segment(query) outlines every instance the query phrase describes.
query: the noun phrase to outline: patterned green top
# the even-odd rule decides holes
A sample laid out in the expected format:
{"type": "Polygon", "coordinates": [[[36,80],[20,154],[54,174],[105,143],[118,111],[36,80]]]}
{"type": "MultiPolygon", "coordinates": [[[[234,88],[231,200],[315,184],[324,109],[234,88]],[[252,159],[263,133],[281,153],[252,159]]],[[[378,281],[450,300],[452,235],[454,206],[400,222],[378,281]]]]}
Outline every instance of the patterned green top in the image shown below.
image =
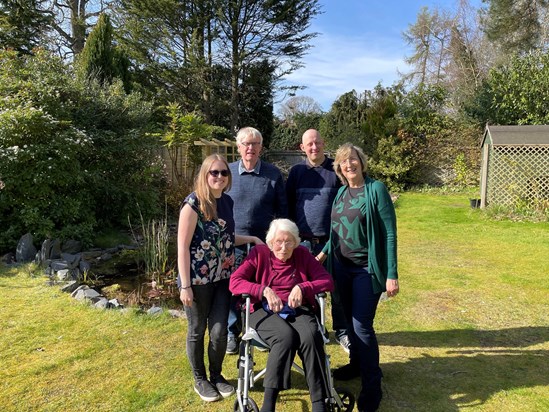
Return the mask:
{"type": "Polygon", "coordinates": [[[340,261],[360,266],[368,266],[368,241],[366,232],[365,215],[365,211],[367,203],[363,188],[349,188],[342,194],[338,203],[333,205],[331,217],[332,221],[331,228],[338,234],[334,238],[334,254],[340,261]]]}
{"type": "Polygon", "coordinates": [[[339,220],[334,220],[332,215],[332,223],[329,241],[322,251],[328,256],[327,267],[331,270],[331,263],[335,253],[340,253],[345,256],[344,251],[354,259],[367,258],[369,272],[375,275],[372,278],[374,293],[386,291],[386,279],[398,279],[397,260],[397,239],[396,216],[393,203],[385,185],[381,182],[370,178],[366,176],[362,196],[352,192],[344,198],[344,194],[349,191],[349,186],[343,186],[338,192],[333,204],[333,213],[339,213],[339,220]],[[350,209],[344,212],[346,205],[350,209]],[[365,250],[360,252],[360,246],[365,250]],[[338,247],[341,252],[336,252],[338,247]]]}

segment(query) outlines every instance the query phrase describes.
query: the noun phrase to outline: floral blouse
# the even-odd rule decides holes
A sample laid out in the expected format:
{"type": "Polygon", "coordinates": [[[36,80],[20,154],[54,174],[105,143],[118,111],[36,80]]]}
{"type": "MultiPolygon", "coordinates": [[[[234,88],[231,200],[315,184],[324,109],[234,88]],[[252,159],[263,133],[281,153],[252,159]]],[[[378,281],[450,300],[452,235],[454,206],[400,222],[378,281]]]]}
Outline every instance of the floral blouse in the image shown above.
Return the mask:
{"type": "Polygon", "coordinates": [[[191,268],[191,284],[196,285],[201,285],[229,278],[234,268],[235,255],[234,257],[235,227],[233,215],[233,199],[224,193],[217,201],[217,219],[206,221],[199,207],[199,203],[195,191],[185,198],[184,203],[188,203],[199,216],[190,246],[191,268]]]}

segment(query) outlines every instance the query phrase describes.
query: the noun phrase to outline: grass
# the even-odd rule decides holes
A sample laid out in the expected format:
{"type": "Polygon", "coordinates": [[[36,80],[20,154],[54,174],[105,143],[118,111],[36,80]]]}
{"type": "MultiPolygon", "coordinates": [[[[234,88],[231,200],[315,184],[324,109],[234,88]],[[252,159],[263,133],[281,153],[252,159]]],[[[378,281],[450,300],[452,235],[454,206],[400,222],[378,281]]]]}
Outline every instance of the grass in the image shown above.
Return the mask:
{"type": "MultiPolygon", "coordinates": [[[[398,200],[399,256],[401,293],[395,298],[381,303],[375,318],[384,375],[384,397],[380,411],[549,411],[549,293],[549,224],[489,220],[483,211],[470,209],[467,194],[404,193],[398,200]]],[[[192,390],[192,380],[185,352],[185,321],[162,317],[152,318],[132,312],[99,311],[78,303],[56,289],[48,286],[32,265],[17,269],[0,267],[0,365],[0,403],[2,411],[232,411],[233,398],[211,404],[203,403],[192,390]]],[[[310,405],[304,379],[294,374],[294,388],[281,394],[277,412],[310,412],[310,405]]],[[[347,356],[333,343],[328,346],[334,368],[344,364],[347,356]]],[[[226,356],[224,374],[234,384],[236,377],[235,356],[226,356]]],[[[261,404],[262,392],[260,383],[252,392],[252,397],[261,404]]],[[[360,388],[356,380],[340,385],[356,392],[360,388]]],[[[258,353],[258,367],[265,363],[265,354],[258,353]]]]}

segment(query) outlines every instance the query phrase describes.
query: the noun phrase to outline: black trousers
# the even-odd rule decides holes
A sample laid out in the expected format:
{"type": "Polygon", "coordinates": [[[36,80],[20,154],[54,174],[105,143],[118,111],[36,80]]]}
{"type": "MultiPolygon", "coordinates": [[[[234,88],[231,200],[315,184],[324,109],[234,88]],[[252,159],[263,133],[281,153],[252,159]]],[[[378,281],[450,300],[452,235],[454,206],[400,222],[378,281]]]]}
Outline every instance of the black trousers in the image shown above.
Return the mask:
{"type": "Polygon", "coordinates": [[[327,387],[325,375],[325,357],[323,339],[314,313],[298,309],[296,316],[283,319],[279,315],[266,312],[263,308],[259,308],[250,315],[250,325],[257,331],[259,335],[270,347],[267,363],[267,370],[263,383],[264,387],[275,388],[281,390],[291,388],[291,368],[296,352],[301,359],[312,402],[327,399],[327,387]]]}

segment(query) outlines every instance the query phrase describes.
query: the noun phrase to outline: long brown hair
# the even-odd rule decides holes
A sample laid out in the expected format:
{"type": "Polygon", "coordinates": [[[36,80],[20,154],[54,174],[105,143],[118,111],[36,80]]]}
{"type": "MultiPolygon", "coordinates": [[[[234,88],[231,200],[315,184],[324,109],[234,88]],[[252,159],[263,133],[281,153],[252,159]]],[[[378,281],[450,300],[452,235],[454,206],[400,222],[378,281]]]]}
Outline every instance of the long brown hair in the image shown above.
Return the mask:
{"type": "Polygon", "coordinates": [[[205,218],[205,220],[212,220],[217,219],[216,199],[208,183],[208,176],[210,168],[215,161],[222,161],[229,172],[227,185],[223,190],[223,192],[230,190],[232,181],[232,175],[231,175],[227,160],[221,155],[217,154],[212,154],[204,159],[195,181],[194,190],[197,196],[199,203],[199,207],[205,218]]]}

